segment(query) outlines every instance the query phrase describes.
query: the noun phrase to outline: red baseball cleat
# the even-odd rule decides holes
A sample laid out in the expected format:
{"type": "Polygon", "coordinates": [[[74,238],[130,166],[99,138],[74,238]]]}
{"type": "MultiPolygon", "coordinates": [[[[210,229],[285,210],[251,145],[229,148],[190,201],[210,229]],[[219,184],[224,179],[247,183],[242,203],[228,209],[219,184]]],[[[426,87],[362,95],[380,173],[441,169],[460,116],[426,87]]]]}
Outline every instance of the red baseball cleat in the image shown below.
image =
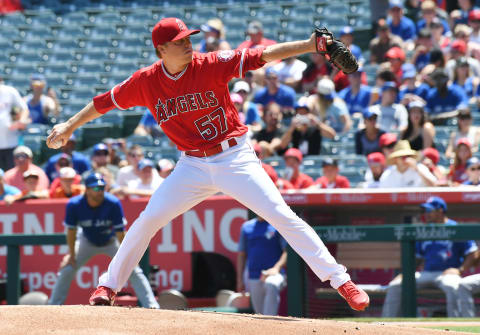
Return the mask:
{"type": "Polygon", "coordinates": [[[116,294],[113,290],[107,287],[103,286],[99,286],[93,293],[90,298],[89,302],[91,306],[97,305],[112,306],[114,303],[115,298],[116,294]]]}
{"type": "Polygon", "coordinates": [[[363,311],[368,307],[370,302],[369,297],[365,291],[358,287],[351,281],[348,281],[337,289],[338,293],[345,299],[352,309],[359,311],[363,311]]]}

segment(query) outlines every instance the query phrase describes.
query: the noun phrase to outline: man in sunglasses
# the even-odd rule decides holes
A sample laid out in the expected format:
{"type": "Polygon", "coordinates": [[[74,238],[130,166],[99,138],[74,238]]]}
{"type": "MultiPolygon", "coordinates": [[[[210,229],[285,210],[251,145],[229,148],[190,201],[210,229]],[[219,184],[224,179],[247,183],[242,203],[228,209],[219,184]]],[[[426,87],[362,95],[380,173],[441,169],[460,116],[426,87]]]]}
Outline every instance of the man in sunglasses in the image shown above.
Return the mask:
{"type": "Polygon", "coordinates": [[[468,178],[462,185],[479,186],[480,184],[480,161],[478,157],[472,157],[466,161],[466,171],[468,178]]]}
{"type": "MultiPolygon", "coordinates": [[[[67,244],[70,251],[61,262],[57,280],[49,300],[49,304],[56,305],[63,304],[67,297],[70,284],[79,268],[85,264],[94,256],[98,254],[104,254],[113,257],[117,251],[125,235],[125,227],[126,221],[120,201],[112,195],[105,192],[105,181],[101,174],[95,173],[88,176],[85,181],[86,190],[85,194],[71,198],[67,204],[66,215],[64,223],[67,229],[67,244]]],[[[159,308],[149,283],[147,279],[140,268],[136,265],[129,278],[142,307],[159,308]]]]}

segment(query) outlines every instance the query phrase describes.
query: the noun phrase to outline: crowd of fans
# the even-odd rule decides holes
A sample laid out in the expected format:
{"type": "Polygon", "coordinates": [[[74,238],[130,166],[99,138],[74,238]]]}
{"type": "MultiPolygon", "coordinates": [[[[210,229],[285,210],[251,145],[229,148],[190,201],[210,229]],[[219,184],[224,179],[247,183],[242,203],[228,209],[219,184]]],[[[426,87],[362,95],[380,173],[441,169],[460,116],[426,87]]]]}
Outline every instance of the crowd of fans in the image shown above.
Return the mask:
{"type": "MultiPolygon", "coordinates": [[[[353,143],[355,154],[365,156],[368,166],[364,181],[355,186],[364,188],[388,187],[479,185],[480,163],[475,156],[480,142],[480,130],[472,123],[478,108],[480,87],[480,11],[471,0],[458,0],[459,8],[448,12],[432,0],[416,1],[389,0],[388,10],[375,24],[375,37],[370,42],[368,50],[361,50],[354,42],[354,29],[345,26],[337,36],[351,49],[361,64],[359,70],[349,75],[340,72],[321,54],[312,53],[300,59],[293,57],[252,72],[231,84],[231,97],[243,122],[249,127],[249,133],[260,160],[275,156],[284,157],[284,168],[276,171],[265,163],[264,167],[280,189],[348,188],[352,184],[342,174],[343,165],[334,157],[325,157],[321,164],[321,176],[315,179],[302,172],[304,156],[324,154],[322,142],[348,139],[353,143]],[[453,126],[446,148],[435,141],[438,126],[453,126]]],[[[47,91],[46,78],[35,74],[31,78],[31,94],[22,98],[15,89],[0,82],[0,157],[2,198],[8,203],[28,198],[69,197],[83,192],[82,179],[92,172],[101,172],[107,181],[107,189],[120,197],[149,196],[175,166],[169,159],[156,162],[145,159],[142,146],[128,146],[125,140],[106,140],[94,147],[90,158],[74,150],[76,141],[74,135],[60,153],[50,158],[43,169],[33,164],[33,153],[28,147],[18,145],[18,135],[29,123],[48,124],[49,116],[58,116],[63,112],[53,89],[47,91]]],[[[246,27],[246,40],[238,46],[230,45],[224,25],[220,19],[214,18],[202,25],[203,39],[195,47],[198,52],[222,51],[232,48],[255,48],[277,43],[264,37],[262,22],[252,21],[246,27]]],[[[152,115],[147,110],[134,133],[140,136],[164,136],[152,115]]]]}

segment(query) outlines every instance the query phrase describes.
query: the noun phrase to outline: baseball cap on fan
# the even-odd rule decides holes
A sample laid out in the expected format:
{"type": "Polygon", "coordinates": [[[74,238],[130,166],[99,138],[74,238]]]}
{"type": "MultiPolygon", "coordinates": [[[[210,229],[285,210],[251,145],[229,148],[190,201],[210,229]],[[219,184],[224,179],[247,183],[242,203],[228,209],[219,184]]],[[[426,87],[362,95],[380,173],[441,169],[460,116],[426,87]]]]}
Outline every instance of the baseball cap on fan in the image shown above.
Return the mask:
{"type": "Polygon", "coordinates": [[[188,29],[184,22],[177,18],[164,18],[157,23],[154,27],[152,31],[152,41],[155,48],[159,45],[161,45],[167,42],[176,41],[182,39],[186,37],[194,34],[198,34],[201,30],[192,30],[188,29]]]}

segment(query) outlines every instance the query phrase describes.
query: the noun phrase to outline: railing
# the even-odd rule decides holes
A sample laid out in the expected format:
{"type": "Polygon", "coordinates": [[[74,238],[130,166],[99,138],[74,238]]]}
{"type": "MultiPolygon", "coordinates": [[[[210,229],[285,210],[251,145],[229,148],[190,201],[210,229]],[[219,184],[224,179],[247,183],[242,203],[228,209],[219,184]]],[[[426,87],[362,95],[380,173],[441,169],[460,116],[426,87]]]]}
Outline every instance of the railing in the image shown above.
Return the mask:
{"type": "MultiPolygon", "coordinates": [[[[456,225],[455,226],[439,224],[423,225],[394,225],[372,226],[327,226],[314,228],[325,243],[350,242],[401,242],[401,262],[403,278],[402,283],[402,312],[404,317],[416,317],[416,309],[417,305],[416,298],[415,271],[415,242],[423,240],[474,240],[480,238],[480,224],[456,225]]],[[[304,316],[304,300],[305,266],[303,260],[288,246],[287,270],[288,286],[288,316],[304,316]]]]}
{"type": "MultiPolygon", "coordinates": [[[[0,246],[5,245],[7,246],[7,303],[10,305],[17,305],[20,295],[20,246],[27,245],[61,245],[66,244],[66,234],[42,234],[36,235],[14,234],[9,235],[0,235],[0,246]]],[[[148,248],[140,262],[140,266],[141,266],[145,274],[148,278],[149,270],[149,252],[148,248]]]]}

